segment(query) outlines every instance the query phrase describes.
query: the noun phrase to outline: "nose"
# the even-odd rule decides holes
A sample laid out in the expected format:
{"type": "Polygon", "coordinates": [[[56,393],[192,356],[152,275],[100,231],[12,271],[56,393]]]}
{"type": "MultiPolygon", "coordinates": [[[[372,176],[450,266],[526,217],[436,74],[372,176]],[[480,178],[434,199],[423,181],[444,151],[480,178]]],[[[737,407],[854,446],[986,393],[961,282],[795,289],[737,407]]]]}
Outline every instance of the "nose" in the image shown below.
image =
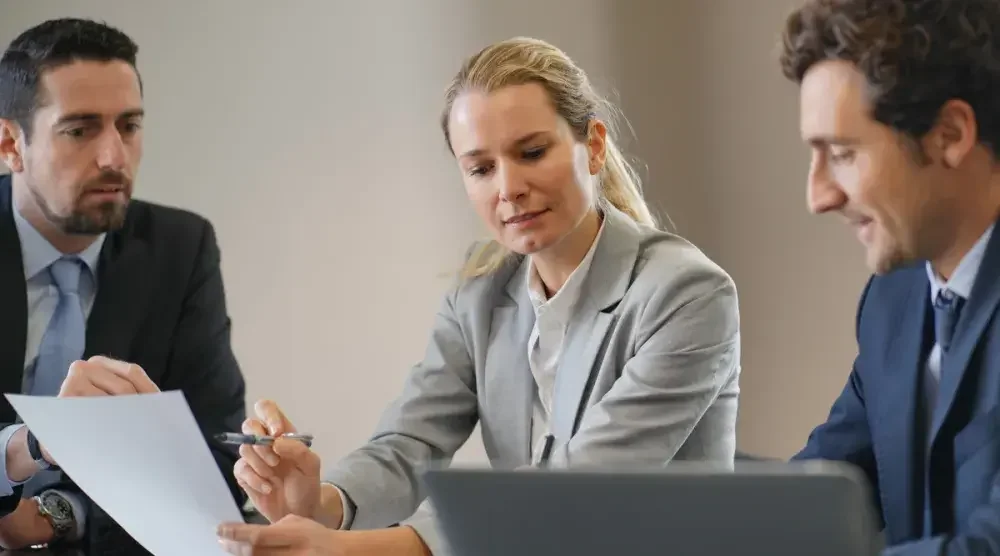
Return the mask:
{"type": "Polygon", "coordinates": [[[127,156],[125,144],[121,135],[116,129],[111,129],[106,132],[102,138],[98,148],[97,164],[102,169],[120,171],[125,168],[127,156]]]}
{"type": "Polygon", "coordinates": [[[807,188],[807,203],[809,211],[814,214],[820,214],[841,209],[847,202],[847,196],[839,184],[822,169],[818,169],[814,167],[809,173],[807,188]]]}
{"type": "Polygon", "coordinates": [[[500,163],[496,175],[498,182],[499,196],[502,201],[512,202],[516,202],[526,195],[529,189],[527,182],[516,164],[504,163],[500,163]]]}

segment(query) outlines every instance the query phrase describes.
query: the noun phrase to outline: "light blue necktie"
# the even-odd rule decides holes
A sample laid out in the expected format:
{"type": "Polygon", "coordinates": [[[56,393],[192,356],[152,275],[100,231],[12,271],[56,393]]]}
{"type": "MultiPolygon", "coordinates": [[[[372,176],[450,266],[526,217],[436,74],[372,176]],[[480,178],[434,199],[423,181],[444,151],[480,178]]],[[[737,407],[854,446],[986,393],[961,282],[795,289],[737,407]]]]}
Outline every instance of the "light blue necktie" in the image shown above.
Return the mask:
{"type": "Polygon", "coordinates": [[[59,292],[58,304],[41,342],[34,369],[34,376],[30,395],[53,396],[57,395],[72,363],[83,356],[85,348],[85,334],[86,324],[79,291],[79,285],[83,263],[77,256],[59,258],[49,268],[50,275],[59,292]]]}

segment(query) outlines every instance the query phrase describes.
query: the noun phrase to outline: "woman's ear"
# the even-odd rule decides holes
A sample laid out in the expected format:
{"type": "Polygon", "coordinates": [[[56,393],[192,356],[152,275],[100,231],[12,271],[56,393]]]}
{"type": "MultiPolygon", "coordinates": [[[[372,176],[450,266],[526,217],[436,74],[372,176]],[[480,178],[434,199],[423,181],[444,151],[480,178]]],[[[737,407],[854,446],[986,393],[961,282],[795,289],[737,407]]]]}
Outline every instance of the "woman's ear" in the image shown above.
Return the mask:
{"type": "Polygon", "coordinates": [[[591,175],[597,175],[603,168],[606,160],[607,150],[607,127],[604,122],[596,118],[592,118],[588,125],[588,137],[589,167],[591,175]]]}

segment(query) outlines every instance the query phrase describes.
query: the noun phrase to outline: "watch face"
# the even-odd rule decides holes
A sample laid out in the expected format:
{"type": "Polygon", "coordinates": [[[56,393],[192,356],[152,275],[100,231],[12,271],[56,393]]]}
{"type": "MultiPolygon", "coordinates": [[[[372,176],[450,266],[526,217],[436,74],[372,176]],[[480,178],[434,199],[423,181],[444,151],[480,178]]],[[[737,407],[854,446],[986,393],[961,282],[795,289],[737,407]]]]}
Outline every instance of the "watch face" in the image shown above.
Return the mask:
{"type": "Polygon", "coordinates": [[[61,496],[53,493],[46,493],[41,500],[44,510],[57,520],[68,520],[72,519],[72,508],[68,501],[61,496]]]}

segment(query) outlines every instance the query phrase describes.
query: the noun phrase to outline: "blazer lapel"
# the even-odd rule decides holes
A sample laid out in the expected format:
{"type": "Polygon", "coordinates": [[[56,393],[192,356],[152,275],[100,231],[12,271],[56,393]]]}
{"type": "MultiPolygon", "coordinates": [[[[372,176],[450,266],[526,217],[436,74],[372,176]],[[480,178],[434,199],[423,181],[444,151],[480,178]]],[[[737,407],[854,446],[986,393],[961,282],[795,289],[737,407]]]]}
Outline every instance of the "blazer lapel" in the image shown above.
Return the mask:
{"type": "Polygon", "coordinates": [[[500,407],[513,427],[502,427],[503,431],[510,430],[508,440],[516,455],[515,466],[527,464],[531,457],[531,422],[535,388],[527,355],[528,340],[535,320],[534,311],[527,294],[525,280],[526,259],[521,263],[506,282],[504,291],[500,293],[501,301],[493,308],[490,332],[490,345],[505,348],[487,350],[487,359],[484,374],[487,384],[485,392],[491,407],[500,407]]]}
{"type": "MultiPolygon", "coordinates": [[[[0,371],[0,393],[21,393],[27,336],[27,300],[26,287],[20,243],[13,218],[13,208],[10,176],[0,176],[0,309],[0,313],[3,317],[0,322],[0,371]]],[[[5,397],[0,397],[0,423],[13,423],[16,418],[16,413],[5,397]]]]}
{"type": "Polygon", "coordinates": [[[874,439],[879,461],[885,462],[884,466],[901,472],[879,475],[880,487],[902,512],[886,512],[889,530],[919,534],[922,527],[925,466],[924,449],[929,420],[922,418],[925,412],[917,410],[927,407],[920,392],[926,357],[929,351],[933,322],[930,312],[929,288],[921,267],[909,292],[902,299],[905,309],[886,348],[882,362],[885,383],[895,391],[885,399],[890,400],[879,409],[877,419],[884,422],[872,430],[885,431],[885,443],[874,439]]]}
{"type": "Polygon", "coordinates": [[[589,273],[582,286],[582,291],[567,334],[555,381],[550,429],[557,441],[567,442],[575,431],[591,386],[595,364],[605,345],[605,339],[615,319],[613,311],[628,289],[639,250],[638,230],[628,217],[613,208],[605,211],[604,228],[595,251],[589,273]]]}
{"type": "Polygon", "coordinates": [[[956,340],[947,354],[942,357],[939,395],[934,414],[932,433],[932,441],[936,438],[939,431],[951,411],[956,395],[967,372],[971,358],[1000,301],[1000,283],[995,279],[1000,272],[1000,230],[995,230],[989,240],[970,297],[967,301],[955,329],[954,336],[956,340]]]}
{"type": "Polygon", "coordinates": [[[133,233],[134,224],[127,220],[122,229],[109,234],[102,250],[98,272],[97,293],[87,327],[85,357],[101,355],[124,360],[131,359],[131,345],[146,314],[151,295],[152,275],[152,255],[148,244],[133,233]]]}

